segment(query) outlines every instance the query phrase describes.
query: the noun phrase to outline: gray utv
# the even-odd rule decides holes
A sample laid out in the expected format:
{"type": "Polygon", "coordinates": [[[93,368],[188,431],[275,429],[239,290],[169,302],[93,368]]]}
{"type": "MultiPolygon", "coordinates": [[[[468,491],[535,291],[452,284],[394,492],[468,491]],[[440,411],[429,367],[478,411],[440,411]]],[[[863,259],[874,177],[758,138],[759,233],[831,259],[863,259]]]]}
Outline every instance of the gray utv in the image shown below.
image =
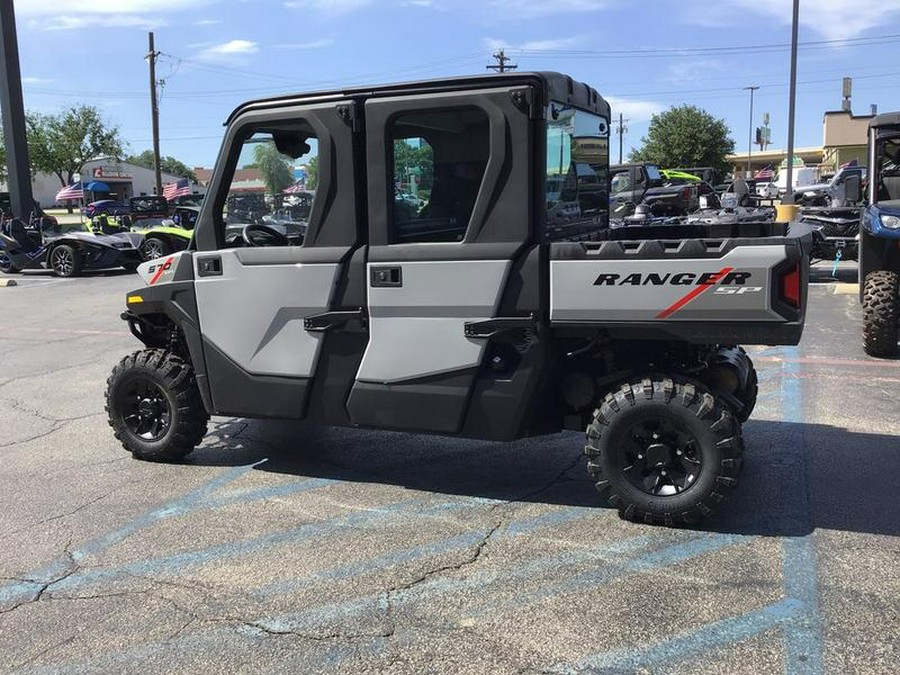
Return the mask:
{"type": "Polygon", "coordinates": [[[146,348],[123,359],[108,378],[107,409],[116,438],[138,459],[166,461],[182,459],[202,441],[210,415],[303,420],[316,424],[399,430],[503,441],[573,429],[587,432],[585,452],[590,479],[623,517],[649,523],[690,524],[713,512],[738,483],[742,465],[741,423],[751,414],[757,395],[757,374],[740,344],[795,345],[801,339],[809,270],[801,239],[774,222],[608,229],[610,106],[593,88],[558,73],[516,73],[351,89],[266,99],[243,104],[229,117],[223,146],[188,250],[140,265],[146,286],[128,294],[124,319],[146,348]],[[242,188],[237,171],[265,144],[281,153],[286,166],[317,164],[315,194],[303,236],[286,233],[249,217],[236,234],[228,194],[242,188]]]}

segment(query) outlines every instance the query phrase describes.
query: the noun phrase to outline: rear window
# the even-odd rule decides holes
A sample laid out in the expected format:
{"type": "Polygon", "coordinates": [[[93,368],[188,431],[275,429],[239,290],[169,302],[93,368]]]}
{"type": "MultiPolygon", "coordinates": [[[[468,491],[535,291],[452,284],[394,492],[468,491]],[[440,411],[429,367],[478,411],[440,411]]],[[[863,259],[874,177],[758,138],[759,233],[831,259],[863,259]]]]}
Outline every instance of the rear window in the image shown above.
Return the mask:
{"type": "MultiPolygon", "coordinates": [[[[548,109],[546,173],[546,200],[547,238],[552,239],[579,239],[607,227],[609,204],[609,131],[607,118],[554,102],[548,109]]],[[[621,184],[616,187],[621,190],[625,187],[621,184]]],[[[623,177],[627,182],[627,172],[623,177]]]]}

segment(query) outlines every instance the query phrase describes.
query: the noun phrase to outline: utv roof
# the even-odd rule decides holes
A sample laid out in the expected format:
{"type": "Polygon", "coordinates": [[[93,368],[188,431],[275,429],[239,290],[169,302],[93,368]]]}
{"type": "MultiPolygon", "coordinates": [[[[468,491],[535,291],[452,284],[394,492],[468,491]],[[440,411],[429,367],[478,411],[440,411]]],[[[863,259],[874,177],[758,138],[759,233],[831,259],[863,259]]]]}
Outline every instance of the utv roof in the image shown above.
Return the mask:
{"type": "Polygon", "coordinates": [[[900,126],[900,112],[893,112],[891,113],[887,113],[881,114],[875,117],[870,121],[869,126],[872,127],[900,126]]]}
{"type": "Polygon", "coordinates": [[[578,82],[566,75],[555,72],[514,72],[427,80],[293,94],[249,101],[237,107],[224,122],[229,125],[239,114],[252,110],[262,110],[304,103],[309,101],[348,100],[423,93],[449,92],[500,86],[533,85],[542,85],[545,99],[539,104],[545,104],[552,100],[568,104],[609,117],[609,104],[589,85],[578,82]]]}

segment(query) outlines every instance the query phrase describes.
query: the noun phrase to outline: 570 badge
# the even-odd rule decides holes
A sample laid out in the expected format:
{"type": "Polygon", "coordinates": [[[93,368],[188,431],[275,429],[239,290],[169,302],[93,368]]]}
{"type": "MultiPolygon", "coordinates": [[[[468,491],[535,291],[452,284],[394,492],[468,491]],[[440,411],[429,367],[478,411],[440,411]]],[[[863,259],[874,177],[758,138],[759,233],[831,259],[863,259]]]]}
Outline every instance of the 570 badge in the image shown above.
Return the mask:
{"type": "Polygon", "coordinates": [[[148,268],[148,274],[152,275],[149,284],[151,285],[155,284],[164,273],[172,269],[174,257],[169,257],[163,263],[151,264],[148,268]]]}

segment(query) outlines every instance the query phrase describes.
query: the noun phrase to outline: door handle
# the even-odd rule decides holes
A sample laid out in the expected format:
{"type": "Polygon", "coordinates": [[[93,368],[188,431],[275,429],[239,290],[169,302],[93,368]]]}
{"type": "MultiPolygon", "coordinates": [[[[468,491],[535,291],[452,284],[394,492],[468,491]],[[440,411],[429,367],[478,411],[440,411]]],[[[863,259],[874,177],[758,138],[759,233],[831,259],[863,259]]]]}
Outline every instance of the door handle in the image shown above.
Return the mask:
{"type": "Polygon", "coordinates": [[[398,266],[394,266],[388,267],[381,266],[377,267],[372,267],[370,271],[370,287],[402,287],[402,269],[398,266]]]}
{"type": "Polygon", "coordinates": [[[356,321],[365,322],[365,315],[362,308],[354,310],[333,311],[309,316],[304,318],[304,329],[309,332],[325,332],[333,329],[342,328],[350,321],[356,321]]]}
{"type": "Polygon", "coordinates": [[[198,277],[217,276],[222,276],[222,265],[220,256],[207,256],[198,258],[198,277]]]}

